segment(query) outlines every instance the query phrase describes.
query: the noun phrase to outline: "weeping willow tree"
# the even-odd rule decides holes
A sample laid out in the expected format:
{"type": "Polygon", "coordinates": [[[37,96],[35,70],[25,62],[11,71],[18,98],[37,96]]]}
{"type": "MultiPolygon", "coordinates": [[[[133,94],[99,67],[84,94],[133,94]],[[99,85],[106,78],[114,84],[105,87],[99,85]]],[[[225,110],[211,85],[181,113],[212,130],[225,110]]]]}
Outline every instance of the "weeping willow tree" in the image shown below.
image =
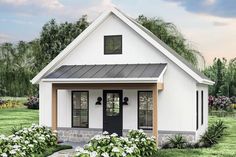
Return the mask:
{"type": "Polygon", "coordinates": [[[24,96],[33,94],[32,87],[33,86],[29,81],[32,77],[34,74],[32,68],[34,64],[33,63],[33,52],[28,50],[30,49],[28,47],[31,45],[20,40],[19,44],[14,45],[10,43],[6,43],[1,45],[0,48],[0,96],[24,96]]]}
{"type": "Polygon", "coordinates": [[[196,66],[197,66],[197,59],[195,55],[196,51],[197,50],[192,49],[191,46],[186,40],[181,33],[180,33],[175,25],[171,23],[166,22],[163,20],[159,18],[148,18],[142,15],[140,15],[137,20],[137,22],[138,22],[153,33],[155,35],[169,46],[174,50],[181,56],[184,58],[193,65],[196,66]]]}

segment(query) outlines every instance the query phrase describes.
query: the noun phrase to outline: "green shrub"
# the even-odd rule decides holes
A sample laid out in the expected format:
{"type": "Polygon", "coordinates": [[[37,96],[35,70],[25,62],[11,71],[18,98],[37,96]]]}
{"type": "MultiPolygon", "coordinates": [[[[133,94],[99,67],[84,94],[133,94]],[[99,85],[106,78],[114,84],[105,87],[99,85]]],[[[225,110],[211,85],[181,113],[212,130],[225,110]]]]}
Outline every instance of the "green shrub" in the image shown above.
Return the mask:
{"type": "Polygon", "coordinates": [[[21,124],[20,126],[16,126],[12,127],[11,132],[13,134],[14,134],[19,131],[23,129],[23,126],[21,124]]]}
{"type": "Polygon", "coordinates": [[[169,148],[173,148],[182,149],[188,147],[192,147],[192,145],[188,143],[187,142],[186,138],[184,137],[183,136],[183,135],[178,134],[172,137],[169,137],[167,142],[164,144],[162,148],[166,149],[169,148]]]}
{"type": "Polygon", "coordinates": [[[219,139],[223,136],[226,128],[227,128],[224,123],[224,122],[220,120],[216,122],[210,126],[209,127],[207,131],[202,135],[200,141],[199,140],[200,145],[202,145],[204,147],[210,147],[215,144],[218,143],[219,139]]]}
{"type": "Polygon", "coordinates": [[[131,157],[143,157],[143,156],[147,157],[154,154],[155,151],[156,153],[157,147],[154,138],[151,138],[147,137],[145,133],[141,130],[132,130],[128,133],[127,137],[119,137],[115,134],[108,135],[108,133],[104,131],[103,135],[97,135],[92,138],[88,144],[83,147],[85,148],[78,147],[76,150],[77,153],[76,156],[79,157],[124,157],[122,156],[131,157]]]}

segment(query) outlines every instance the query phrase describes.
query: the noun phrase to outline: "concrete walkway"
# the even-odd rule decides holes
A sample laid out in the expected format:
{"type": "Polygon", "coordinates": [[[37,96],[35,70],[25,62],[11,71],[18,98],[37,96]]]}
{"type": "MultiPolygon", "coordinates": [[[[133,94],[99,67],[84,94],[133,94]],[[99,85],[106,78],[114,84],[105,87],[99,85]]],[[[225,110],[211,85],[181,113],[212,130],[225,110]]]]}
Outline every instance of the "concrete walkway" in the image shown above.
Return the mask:
{"type": "Polygon", "coordinates": [[[48,157],[73,157],[75,154],[75,150],[73,149],[69,149],[65,150],[62,150],[51,155],[48,157]]]}
{"type": "Polygon", "coordinates": [[[74,148],[72,149],[62,150],[55,153],[49,156],[50,157],[73,157],[75,154],[75,148],[79,146],[82,147],[87,143],[83,143],[69,142],[63,142],[65,143],[61,143],[61,145],[70,145],[74,148]]]}

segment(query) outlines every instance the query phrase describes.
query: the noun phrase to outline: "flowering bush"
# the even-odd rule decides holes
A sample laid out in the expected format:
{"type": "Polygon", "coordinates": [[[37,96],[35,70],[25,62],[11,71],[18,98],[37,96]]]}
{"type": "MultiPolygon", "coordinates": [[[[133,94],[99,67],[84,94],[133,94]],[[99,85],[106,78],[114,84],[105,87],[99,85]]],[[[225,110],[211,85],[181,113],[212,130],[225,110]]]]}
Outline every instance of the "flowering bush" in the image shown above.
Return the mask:
{"type": "Polygon", "coordinates": [[[157,150],[157,146],[156,144],[155,137],[147,137],[147,135],[142,131],[144,130],[130,130],[128,134],[128,137],[129,141],[130,141],[136,145],[140,151],[140,155],[143,156],[150,156],[154,154],[157,150]]]}
{"type": "Polygon", "coordinates": [[[19,101],[15,100],[7,100],[5,101],[0,99],[0,109],[9,108],[13,108],[21,106],[21,103],[19,101]]]}
{"type": "Polygon", "coordinates": [[[209,99],[209,106],[211,109],[220,110],[220,109],[223,110],[229,110],[230,108],[231,103],[230,98],[226,97],[227,96],[222,96],[216,97],[210,96],[209,99]]]}
{"type": "Polygon", "coordinates": [[[137,131],[131,130],[128,135],[127,137],[120,137],[119,138],[117,134],[112,134],[110,135],[106,132],[103,133],[103,135],[97,135],[92,138],[88,144],[84,146],[84,148],[79,147],[76,149],[77,153],[76,156],[79,157],[137,157],[148,156],[154,153],[157,149],[157,147],[155,143],[155,139],[147,137],[145,133],[142,131],[137,131]]]}
{"type": "Polygon", "coordinates": [[[45,127],[40,126],[36,125],[33,124],[30,128],[22,128],[24,129],[18,131],[14,134],[7,137],[3,135],[0,135],[0,156],[3,157],[20,157],[31,156],[31,154],[36,153],[41,153],[48,147],[56,145],[57,138],[56,135],[51,132],[51,130],[45,127]]]}
{"type": "Polygon", "coordinates": [[[39,101],[38,97],[32,96],[28,98],[26,103],[23,105],[27,106],[28,109],[39,109],[39,101]]]}

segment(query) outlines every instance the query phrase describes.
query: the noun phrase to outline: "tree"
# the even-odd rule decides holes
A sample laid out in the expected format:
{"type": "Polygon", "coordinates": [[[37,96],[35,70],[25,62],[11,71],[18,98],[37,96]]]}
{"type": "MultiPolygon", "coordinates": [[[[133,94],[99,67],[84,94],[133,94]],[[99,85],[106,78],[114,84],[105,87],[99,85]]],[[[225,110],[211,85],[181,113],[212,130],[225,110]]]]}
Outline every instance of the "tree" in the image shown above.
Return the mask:
{"type": "Polygon", "coordinates": [[[222,95],[230,97],[235,96],[236,96],[236,58],[233,59],[228,62],[227,61],[227,60],[223,58],[224,59],[215,58],[213,64],[204,70],[205,75],[209,77],[211,80],[215,81],[215,84],[212,86],[210,86],[209,94],[214,96],[218,96],[222,95]]]}
{"type": "Polygon", "coordinates": [[[78,21],[74,23],[70,23],[66,22],[65,23],[57,24],[55,20],[53,19],[44,25],[41,32],[39,40],[40,48],[39,52],[36,55],[36,66],[38,69],[38,71],[42,69],[45,66],[53,59],[70,43],[85,29],[88,27],[89,23],[87,20],[87,16],[82,16],[78,21]]]}
{"type": "Polygon", "coordinates": [[[137,20],[137,22],[138,22],[153,33],[155,35],[169,46],[174,50],[181,56],[195,66],[197,66],[197,60],[195,54],[194,56],[196,50],[192,49],[188,43],[186,41],[181,33],[179,32],[174,24],[166,22],[159,18],[148,18],[142,15],[140,15],[137,20]]]}

